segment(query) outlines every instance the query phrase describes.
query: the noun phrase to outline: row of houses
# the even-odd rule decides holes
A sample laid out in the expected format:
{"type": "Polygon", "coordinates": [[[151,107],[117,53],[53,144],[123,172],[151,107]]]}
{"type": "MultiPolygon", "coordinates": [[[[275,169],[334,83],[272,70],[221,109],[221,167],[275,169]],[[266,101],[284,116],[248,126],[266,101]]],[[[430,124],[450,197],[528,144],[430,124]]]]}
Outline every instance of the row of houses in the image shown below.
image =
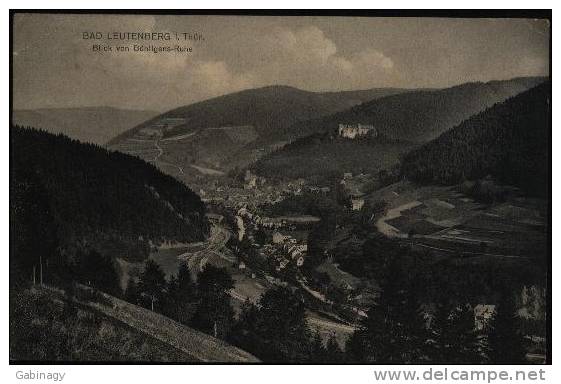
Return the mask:
{"type": "Polygon", "coordinates": [[[287,266],[291,261],[295,262],[297,267],[301,267],[304,263],[308,248],[306,243],[296,241],[296,239],[289,235],[284,235],[276,230],[272,236],[275,249],[276,247],[279,264],[276,269],[279,271],[287,266]]]}

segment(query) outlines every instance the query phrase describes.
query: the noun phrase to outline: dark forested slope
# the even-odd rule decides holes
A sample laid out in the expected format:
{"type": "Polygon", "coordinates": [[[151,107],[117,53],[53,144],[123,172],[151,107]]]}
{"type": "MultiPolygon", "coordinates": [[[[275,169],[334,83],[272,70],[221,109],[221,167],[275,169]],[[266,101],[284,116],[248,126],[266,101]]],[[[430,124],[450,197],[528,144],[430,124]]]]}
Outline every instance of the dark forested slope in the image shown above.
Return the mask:
{"type": "Polygon", "coordinates": [[[150,241],[157,243],[164,240],[177,241],[197,241],[203,239],[207,231],[207,224],[204,216],[205,208],[199,197],[183,184],[139,159],[121,153],[111,152],[93,144],[84,144],[61,135],[56,136],[43,131],[11,127],[10,220],[12,243],[12,254],[18,258],[38,252],[47,254],[55,248],[70,250],[80,247],[92,247],[108,255],[141,259],[145,256],[150,241]]]}
{"type": "Polygon", "coordinates": [[[297,131],[302,135],[336,129],[338,123],[355,123],[372,124],[382,133],[389,137],[421,143],[435,138],[443,132],[453,127],[469,117],[486,109],[495,104],[537,85],[546,79],[537,77],[529,77],[502,81],[468,83],[449,88],[437,90],[426,90],[403,93],[372,100],[335,114],[302,123],[298,123],[290,129],[297,131]]]}
{"type": "Polygon", "coordinates": [[[490,174],[506,184],[518,186],[533,195],[546,196],[550,170],[549,145],[550,82],[547,82],[527,91],[474,116],[432,141],[406,155],[402,164],[402,173],[409,178],[421,182],[434,182],[453,185],[463,179],[477,179],[490,174]]]}

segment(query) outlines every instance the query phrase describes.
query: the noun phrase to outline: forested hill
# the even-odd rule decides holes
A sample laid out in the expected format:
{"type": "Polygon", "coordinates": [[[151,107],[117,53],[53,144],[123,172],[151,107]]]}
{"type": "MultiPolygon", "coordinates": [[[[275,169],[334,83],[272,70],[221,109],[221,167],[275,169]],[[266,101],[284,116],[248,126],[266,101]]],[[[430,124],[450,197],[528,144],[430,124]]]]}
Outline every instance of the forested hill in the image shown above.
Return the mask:
{"type": "Polygon", "coordinates": [[[421,182],[433,182],[447,184],[455,184],[464,178],[472,180],[491,175],[507,184],[518,186],[531,195],[546,196],[550,170],[549,147],[549,121],[551,84],[547,82],[494,106],[483,112],[474,116],[432,141],[406,155],[402,164],[402,173],[409,178],[421,182]]]}
{"type": "Polygon", "coordinates": [[[15,231],[14,238],[25,250],[42,241],[40,237],[51,238],[50,234],[55,234],[60,247],[70,248],[86,243],[112,256],[141,258],[147,256],[135,252],[134,248],[147,249],[150,240],[155,243],[167,240],[174,241],[198,241],[204,238],[208,228],[205,216],[205,208],[199,197],[184,185],[171,177],[162,173],[153,166],[137,158],[117,152],[111,152],[92,144],[83,144],[62,135],[55,135],[33,129],[11,126],[10,131],[11,149],[10,190],[11,225],[15,231]]]}
{"type": "Polygon", "coordinates": [[[268,86],[260,88],[241,91],[213,98],[174,109],[156,117],[114,138],[109,144],[114,145],[133,135],[144,128],[152,126],[159,121],[169,118],[183,119],[183,123],[163,132],[164,137],[170,137],[195,131],[201,129],[232,126],[252,126],[262,140],[268,140],[272,137],[280,137],[291,136],[287,128],[297,122],[320,117],[344,110],[360,103],[382,97],[409,91],[405,89],[391,88],[384,88],[354,91],[328,92],[310,92],[287,86],[268,86]]]}
{"type": "Polygon", "coordinates": [[[501,81],[467,83],[449,88],[437,90],[425,90],[403,93],[372,100],[335,114],[302,123],[298,123],[290,129],[303,135],[330,130],[335,130],[339,123],[355,123],[372,124],[382,133],[392,138],[421,143],[434,139],[443,132],[457,125],[467,118],[484,110],[495,104],[537,85],[546,79],[539,77],[527,77],[501,81]]]}

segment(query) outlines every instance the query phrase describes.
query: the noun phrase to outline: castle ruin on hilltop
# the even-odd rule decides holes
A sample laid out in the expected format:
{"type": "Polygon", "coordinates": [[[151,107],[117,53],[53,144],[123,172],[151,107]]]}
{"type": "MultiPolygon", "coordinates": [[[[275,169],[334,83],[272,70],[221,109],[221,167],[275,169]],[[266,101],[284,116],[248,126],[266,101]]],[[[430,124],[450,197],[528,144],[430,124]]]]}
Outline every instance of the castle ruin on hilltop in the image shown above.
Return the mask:
{"type": "Polygon", "coordinates": [[[377,137],[377,131],[373,125],[357,123],[358,124],[349,124],[339,123],[338,132],[339,136],[345,138],[354,139],[358,137],[366,137],[364,136],[377,137]]]}

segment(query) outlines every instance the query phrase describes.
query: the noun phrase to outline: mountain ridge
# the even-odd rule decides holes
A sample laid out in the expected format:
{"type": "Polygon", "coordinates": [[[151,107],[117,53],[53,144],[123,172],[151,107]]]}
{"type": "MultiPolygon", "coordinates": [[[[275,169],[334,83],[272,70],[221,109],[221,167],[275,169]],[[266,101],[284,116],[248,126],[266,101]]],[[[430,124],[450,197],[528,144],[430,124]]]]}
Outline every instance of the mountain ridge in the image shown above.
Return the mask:
{"type": "Polygon", "coordinates": [[[471,82],[436,90],[419,90],[396,95],[391,95],[360,104],[347,110],[317,119],[298,124],[290,129],[299,131],[306,135],[327,130],[335,130],[338,123],[361,123],[372,124],[380,132],[389,137],[421,143],[428,141],[473,115],[485,110],[493,105],[528,89],[545,81],[546,77],[521,77],[508,80],[495,80],[487,82],[471,82]]]}
{"type": "Polygon", "coordinates": [[[28,109],[17,109],[13,111],[12,122],[17,125],[41,128],[55,134],[62,133],[74,139],[95,144],[103,145],[116,135],[136,125],[158,113],[153,111],[117,108],[109,106],[88,106],[83,107],[42,108],[28,109]]]}
{"type": "Polygon", "coordinates": [[[455,184],[465,179],[472,180],[491,175],[508,184],[520,187],[531,194],[542,196],[546,195],[547,176],[548,152],[548,132],[549,124],[547,120],[550,97],[551,84],[546,82],[495,105],[463,122],[435,139],[408,153],[404,158],[401,172],[410,179],[426,183],[435,182],[445,184],[455,184]]]}
{"type": "Polygon", "coordinates": [[[113,145],[162,119],[169,118],[184,118],[185,122],[163,133],[164,138],[193,131],[199,129],[227,126],[236,126],[253,125],[260,135],[267,134],[278,134],[273,128],[286,129],[291,123],[327,114],[340,110],[363,101],[396,93],[407,92],[411,90],[398,88],[375,88],[367,90],[350,91],[316,92],[302,90],[291,86],[273,85],[259,88],[244,90],[212,98],[191,104],[175,108],[157,116],[115,137],[107,145],[113,145]],[[267,130],[266,124],[271,124],[271,129],[267,130]],[[289,110],[296,107],[296,112],[289,110]],[[259,115],[255,116],[257,110],[259,115]]]}

